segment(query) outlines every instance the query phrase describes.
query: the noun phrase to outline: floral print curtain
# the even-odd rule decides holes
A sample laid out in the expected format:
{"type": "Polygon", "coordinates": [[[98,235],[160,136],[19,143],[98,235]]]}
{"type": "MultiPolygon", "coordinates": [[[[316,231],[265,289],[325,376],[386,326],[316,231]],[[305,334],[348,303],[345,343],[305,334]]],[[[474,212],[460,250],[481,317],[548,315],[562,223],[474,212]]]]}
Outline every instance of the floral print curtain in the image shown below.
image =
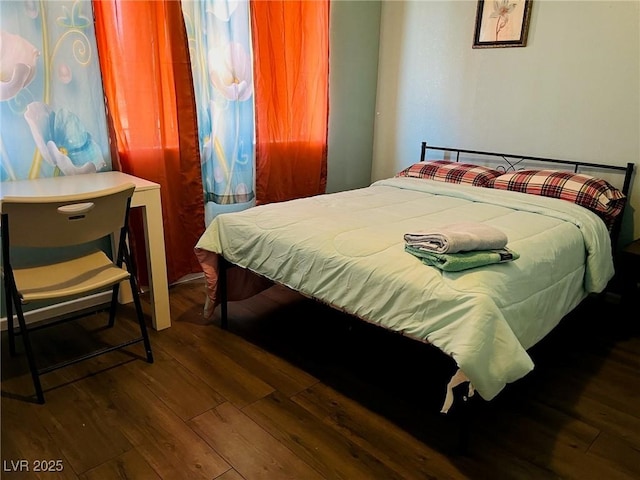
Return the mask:
{"type": "Polygon", "coordinates": [[[217,214],[246,208],[255,204],[254,181],[254,128],[253,77],[249,9],[249,0],[182,0],[182,7],[188,37],[196,102],[202,173],[205,201],[205,224],[209,224],[217,214]]]}
{"type": "Polygon", "coordinates": [[[111,169],[110,152],[102,85],[96,45],[91,2],[87,0],[63,1],[10,1],[2,0],[0,6],[0,180],[5,181],[87,173],[111,169]]]}

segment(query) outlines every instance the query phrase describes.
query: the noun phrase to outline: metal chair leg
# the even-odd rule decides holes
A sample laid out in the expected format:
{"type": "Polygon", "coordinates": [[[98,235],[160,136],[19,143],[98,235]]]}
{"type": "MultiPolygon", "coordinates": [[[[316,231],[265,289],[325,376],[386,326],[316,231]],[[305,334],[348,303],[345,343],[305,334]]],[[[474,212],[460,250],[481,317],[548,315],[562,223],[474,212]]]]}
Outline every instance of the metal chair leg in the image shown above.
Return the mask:
{"type": "Polygon", "coordinates": [[[115,316],[118,304],[119,283],[116,283],[112,289],[112,294],[110,306],[109,311],[109,321],[108,325],[110,329],[115,325],[115,316]]]}
{"type": "Polygon", "coordinates": [[[6,304],[7,324],[8,332],[9,352],[12,357],[16,356],[15,339],[14,325],[13,312],[13,305],[11,289],[8,277],[5,281],[5,294],[6,304]]]}
{"type": "Polygon", "coordinates": [[[39,377],[39,375],[34,356],[29,335],[24,316],[20,303],[19,295],[14,290],[12,297],[16,308],[16,312],[22,336],[30,370],[35,390],[38,403],[43,404],[45,403],[44,396],[39,377]]]}
{"type": "Polygon", "coordinates": [[[148,333],[140,300],[136,279],[134,275],[130,275],[130,283],[137,317],[146,353],[146,358],[148,363],[152,363],[154,361],[149,338],[148,333]]]}

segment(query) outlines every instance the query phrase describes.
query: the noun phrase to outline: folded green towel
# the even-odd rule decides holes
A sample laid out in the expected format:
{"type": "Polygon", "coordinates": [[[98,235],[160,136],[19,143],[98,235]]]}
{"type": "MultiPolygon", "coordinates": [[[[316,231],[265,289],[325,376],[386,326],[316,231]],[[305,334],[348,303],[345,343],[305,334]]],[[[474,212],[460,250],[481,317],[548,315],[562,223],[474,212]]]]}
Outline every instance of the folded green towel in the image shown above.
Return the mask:
{"type": "Polygon", "coordinates": [[[422,249],[406,244],[404,250],[421,259],[424,264],[436,267],[444,271],[455,272],[487,265],[507,262],[515,260],[519,258],[519,254],[511,250],[506,248],[495,250],[478,250],[446,254],[440,254],[426,251],[422,249]]]}

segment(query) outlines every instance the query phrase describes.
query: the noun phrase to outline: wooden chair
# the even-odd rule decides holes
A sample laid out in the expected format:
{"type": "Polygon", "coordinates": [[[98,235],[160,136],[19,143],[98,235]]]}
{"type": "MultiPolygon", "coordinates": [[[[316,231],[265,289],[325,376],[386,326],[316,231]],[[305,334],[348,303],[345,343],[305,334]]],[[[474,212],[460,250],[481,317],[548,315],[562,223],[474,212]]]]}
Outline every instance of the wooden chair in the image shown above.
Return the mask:
{"type": "MultiPolygon", "coordinates": [[[[39,375],[143,341],[148,363],[153,363],[152,351],[139,297],[134,265],[127,246],[128,220],[131,197],[135,188],[133,183],[113,188],[84,194],[50,197],[5,197],[2,201],[2,253],[10,355],[16,356],[15,336],[22,336],[38,403],[45,403],[39,375]],[[42,368],[38,367],[28,332],[36,329],[49,327],[76,317],[35,325],[26,326],[22,305],[34,301],[64,301],[76,296],[108,290],[112,291],[109,315],[109,327],[114,324],[120,282],[129,279],[141,336],[120,344],[100,349],[79,357],[42,368]],[[46,249],[95,244],[97,240],[119,232],[118,247],[112,258],[96,247],[88,253],[73,255],[69,258],[48,263],[24,264],[26,249],[46,249]],[[20,260],[15,257],[15,247],[21,247],[20,260]],[[14,327],[14,306],[19,328],[14,327]]],[[[86,252],[87,248],[71,248],[72,251],[86,252]]]]}

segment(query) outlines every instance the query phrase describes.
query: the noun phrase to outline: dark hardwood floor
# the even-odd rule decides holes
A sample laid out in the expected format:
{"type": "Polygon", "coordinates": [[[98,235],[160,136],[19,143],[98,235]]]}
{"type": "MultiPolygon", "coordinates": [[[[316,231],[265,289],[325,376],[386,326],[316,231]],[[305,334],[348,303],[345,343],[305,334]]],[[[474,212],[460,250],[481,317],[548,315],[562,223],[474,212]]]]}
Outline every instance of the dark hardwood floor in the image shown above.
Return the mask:
{"type": "MultiPolygon", "coordinates": [[[[640,478],[640,317],[637,310],[625,314],[617,304],[589,298],[531,352],[537,367],[530,375],[508,387],[492,402],[475,401],[468,452],[464,455],[453,449],[458,423],[437,413],[429,381],[440,371],[432,348],[362,323],[276,286],[249,300],[230,304],[230,331],[202,320],[203,284],[200,279],[171,287],[172,328],[150,334],[156,363],[146,364],[140,344],[42,376],[46,405],[34,404],[32,386],[20,340],[18,358],[9,358],[5,331],[2,338],[1,438],[2,478],[79,479],[296,479],[545,479],[549,478],[592,479],[640,478]],[[63,466],[62,472],[33,472],[45,460],[55,469],[63,466]]],[[[105,329],[106,316],[102,313],[33,334],[40,358],[53,362],[89,346],[135,335],[132,307],[125,305],[114,329],[105,329]]]]}

